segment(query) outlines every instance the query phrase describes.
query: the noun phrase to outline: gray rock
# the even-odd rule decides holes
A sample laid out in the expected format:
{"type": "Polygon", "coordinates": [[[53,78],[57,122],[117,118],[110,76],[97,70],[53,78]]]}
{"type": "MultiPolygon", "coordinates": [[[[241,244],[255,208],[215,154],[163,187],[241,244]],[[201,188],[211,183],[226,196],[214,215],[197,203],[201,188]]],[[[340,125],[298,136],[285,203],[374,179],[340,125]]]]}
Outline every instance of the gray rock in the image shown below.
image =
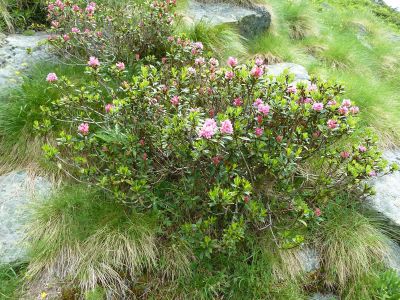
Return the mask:
{"type": "Polygon", "coordinates": [[[268,29],[271,23],[271,15],[264,7],[253,5],[244,7],[228,3],[201,3],[194,0],[190,0],[185,14],[196,22],[200,21],[204,21],[214,25],[225,24],[234,24],[238,26],[241,34],[245,37],[253,37],[263,32],[268,29]]]}
{"type": "Polygon", "coordinates": [[[295,82],[307,80],[310,80],[310,77],[306,69],[302,66],[297,64],[291,63],[277,63],[279,64],[268,65],[267,67],[267,71],[268,75],[278,76],[284,72],[285,70],[289,70],[289,74],[290,73],[295,75],[295,82]]]}
{"type": "Polygon", "coordinates": [[[31,204],[49,194],[52,185],[45,178],[32,176],[25,172],[13,172],[6,175],[0,176],[0,263],[9,263],[18,260],[24,259],[25,253],[22,243],[24,235],[24,227],[27,221],[30,217],[30,206],[31,204]]]}
{"type": "Polygon", "coordinates": [[[44,46],[38,45],[38,43],[45,40],[47,36],[45,33],[35,33],[33,36],[29,36],[18,34],[13,34],[8,36],[1,42],[2,38],[0,36],[0,86],[7,85],[18,82],[18,77],[17,73],[23,70],[36,61],[50,57],[44,46]]]}
{"type": "Polygon", "coordinates": [[[328,293],[329,294],[314,293],[316,294],[311,295],[309,299],[312,300],[335,300],[339,299],[336,295],[328,293]]]}
{"type": "MultiPolygon", "coordinates": [[[[400,226],[400,172],[397,172],[381,177],[375,179],[372,183],[376,191],[376,195],[370,198],[370,203],[373,209],[374,209],[381,213],[388,219],[395,224],[400,226]]],[[[395,151],[387,151],[383,153],[384,158],[391,162],[395,162],[400,164],[400,150],[395,151]]]]}

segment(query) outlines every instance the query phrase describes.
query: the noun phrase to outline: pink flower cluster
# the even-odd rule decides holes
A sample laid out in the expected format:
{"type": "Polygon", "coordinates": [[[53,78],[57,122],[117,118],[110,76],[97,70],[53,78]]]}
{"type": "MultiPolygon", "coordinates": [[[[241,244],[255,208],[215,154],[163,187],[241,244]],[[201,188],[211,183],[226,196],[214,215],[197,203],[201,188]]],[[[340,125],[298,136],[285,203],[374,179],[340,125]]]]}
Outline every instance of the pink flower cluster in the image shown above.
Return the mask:
{"type": "Polygon", "coordinates": [[[229,57],[227,61],[227,63],[229,66],[233,68],[233,67],[237,66],[238,62],[238,60],[234,57],[229,57]]]}
{"type": "Polygon", "coordinates": [[[173,96],[170,101],[173,106],[178,106],[179,104],[179,96],[173,96]]]}
{"type": "MultiPolygon", "coordinates": [[[[200,137],[208,139],[212,138],[217,132],[218,131],[218,127],[216,122],[214,119],[208,118],[210,119],[206,119],[198,134],[199,136],[200,137]]],[[[221,122],[221,124],[220,129],[219,129],[222,134],[233,134],[233,127],[232,122],[228,119],[227,119],[221,122]]]]}
{"type": "Polygon", "coordinates": [[[209,119],[211,118],[207,119],[206,119],[202,127],[199,132],[199,137],[202,137],[207,139],[211,139],[216,132],[217,130],[217,125],[214,119],[209,119]]]}
{"type": "Polygon", "coordinates": [[[268,104],[264,104],[264,103],[261,98],[257,98],[255,102],[254,101],[253,106],[257,108],[258,112],[263,114],[266,115],[268,114],[270,110],[270,106],[268,104]]]}
{"type": "Polygon", "coordinates": [[[89,58],[88,65],[89,66],[93,68],[99,67],[100,66],[100,62],[99,62],[98,58],[97,58],[93,56],[92,56],[89,58]]]}
{"type": "Polygon", "coordinates": [[[49,73],[46,78],[46,81],[50,83],[56,82],[58,79],[57,75],[54,73],[49,73]]]}
{"type": "Polygon", "coordinates": [[[87,135],[89,132],[89,124],[87,123],[81,123],[78,127],[78,131],[83,135],[87,135]]]}
{"type": "Polygon", "coordinates": [[[116,65],[117,69],[121,71],[125,70],[125,64],[122,62],[117,62],[116,65]]]}
{"type": "Polygon", "coordinates": [[[254,78],[258,78],[261,77],[264,73],[263,69],[262,67],[255,65],[257,66],[254,66],[250,72],[250,75],[254,77],[254,78]]]}

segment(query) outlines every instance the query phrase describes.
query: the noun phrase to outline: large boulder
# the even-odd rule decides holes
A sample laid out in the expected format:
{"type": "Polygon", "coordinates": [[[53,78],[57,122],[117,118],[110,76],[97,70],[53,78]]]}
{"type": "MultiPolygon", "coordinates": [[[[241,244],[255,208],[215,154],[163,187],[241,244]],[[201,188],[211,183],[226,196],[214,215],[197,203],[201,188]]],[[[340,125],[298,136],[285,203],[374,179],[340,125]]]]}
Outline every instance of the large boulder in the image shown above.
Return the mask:
{"type": "Polygon", "coordinates": [[[0,35],[0,86],[3,86],[18,82],[18,72],[23,70],[37,61],[49,57],[49,55],[44,46],[39,44],[46,39],[47,35],[44,33],[36,33],[32,35],[13,34],[2,38],[0,35]]]}
{"type": "Polygon", "coordinates": [[[24,248],[22,243],[24,235],[25,226],[31,215],[31,205],[38,199],[42,198],[50,193],[51,185],[45,178],[31,175],[26,172],[13,172],[6,175],[0,176],[0,264],[9,263],[19,260],[23,260],[25,256],[24,248]]]}
{"type": "MultiPolygon", "coordinates": [[[[373,209],[383,214],[389,221],[398,226],[400,226],[400,172],[395,172],[395,173],[383,176],[375,179],[372,183],[375,189],[376,193],[373,197],[370,198],[370,203],[373,209]]],[[[390,162],[395,162],[400,164],[400,149],[395,151],[388,151],[384,152],[383,156],[390,162]]]]}
{"type": "Polygon", "coordinates": [[[238,26],[240,32],[244,37],[249,38],[253,37],[267,30],[271,23],[271,16],[264,6],[250,5],[240,6],[229,3],[207,3],[190,0],[185,14],[189,18],[195,22],[204,21],[214,25],[227,24],[233,24],[238,26]]]}

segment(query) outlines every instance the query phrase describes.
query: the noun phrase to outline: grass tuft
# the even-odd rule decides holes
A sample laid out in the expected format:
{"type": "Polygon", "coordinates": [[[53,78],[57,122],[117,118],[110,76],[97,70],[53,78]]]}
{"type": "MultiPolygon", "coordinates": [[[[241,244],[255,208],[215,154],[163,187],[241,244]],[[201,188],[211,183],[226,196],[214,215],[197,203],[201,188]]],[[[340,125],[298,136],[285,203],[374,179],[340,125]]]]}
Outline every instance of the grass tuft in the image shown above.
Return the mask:
{"type": "Polygon", "coordinates": [[[156,264],[157,252],[155,230],[156,224],[152,216],[126,211],[124,207],[106,199],[102,193],[84,188],[75,186],[62,190],[44,203],[37,207],[33,219],[28,236],[32,244],[31,259],[27,273],[27,278],[32,278],[32,286],[46,286],[50,283],[66,283],[78,287],[80,293],[89,292],[99,287],[103,288],[108,292],[119,297],[126,294],[130,289],[130,284],[136,283],[146,270],[151,270],[156,264]]]}

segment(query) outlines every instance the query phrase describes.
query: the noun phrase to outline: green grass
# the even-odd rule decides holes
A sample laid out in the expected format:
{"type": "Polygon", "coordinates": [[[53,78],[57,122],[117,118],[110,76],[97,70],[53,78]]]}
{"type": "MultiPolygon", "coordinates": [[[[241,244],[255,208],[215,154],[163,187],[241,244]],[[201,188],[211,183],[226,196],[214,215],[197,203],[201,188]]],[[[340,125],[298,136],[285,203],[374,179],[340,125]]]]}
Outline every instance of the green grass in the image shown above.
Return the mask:
{"type": "Polygon", "coordinates": [[[130,288],[126,278],[132,283],[136,282],[137,278],[143,275],[144,270],[150,270],[156,265],[157,252],[156,236],[157,224],[156,219],[152,216],[129,211],[123,206],[110,200],[101,192],[78,186],[73,186],[61,190],[47,201],[36,208],[28,236],[32,244],[30,251],[30,262],[27,273],[27,278],[32,278],[32,286],[46,286],[50,283],[61,283],[53,280],[57,278],[67,286],[71,284],[79,288],[80,293],[89,292],[96,288],[101,287],[114,294],[127,292],[130,288]]]}
{"type": "Polygon", "coordinates": [[[22,280],[23,276],[26,266],[25,264],[15,264],[11,265],[7,264],[8,265],[0,265],[0,299],[5,300],[9,299],[13,300],[18,298],[18,293],[20,288],[22,284],[22,280]]]}
{"type": "Polygon", "coordinates": [[[32,67],[30,70],[23,74],[23,80],[22,85],[6,89],[0,92],[0,103],[2,107],[0,114],[0,151],[1,157],[0,162],[2,173],[17,167],[25,167],[31,164],[40,161],[41,155],[41,146],[44,138],[39,136],[34,127],[34,121],[41,121],[45,115],[43,112],[49,104],[60,96],[58,90],[51,87],[46,81],[47,74],[54,71],[59,77],[66,76],[74,82],[80,80],[80,75],[82,71],[82,67],[63,65],[50,64],[46,62],[42,62],[32,67]]]}

